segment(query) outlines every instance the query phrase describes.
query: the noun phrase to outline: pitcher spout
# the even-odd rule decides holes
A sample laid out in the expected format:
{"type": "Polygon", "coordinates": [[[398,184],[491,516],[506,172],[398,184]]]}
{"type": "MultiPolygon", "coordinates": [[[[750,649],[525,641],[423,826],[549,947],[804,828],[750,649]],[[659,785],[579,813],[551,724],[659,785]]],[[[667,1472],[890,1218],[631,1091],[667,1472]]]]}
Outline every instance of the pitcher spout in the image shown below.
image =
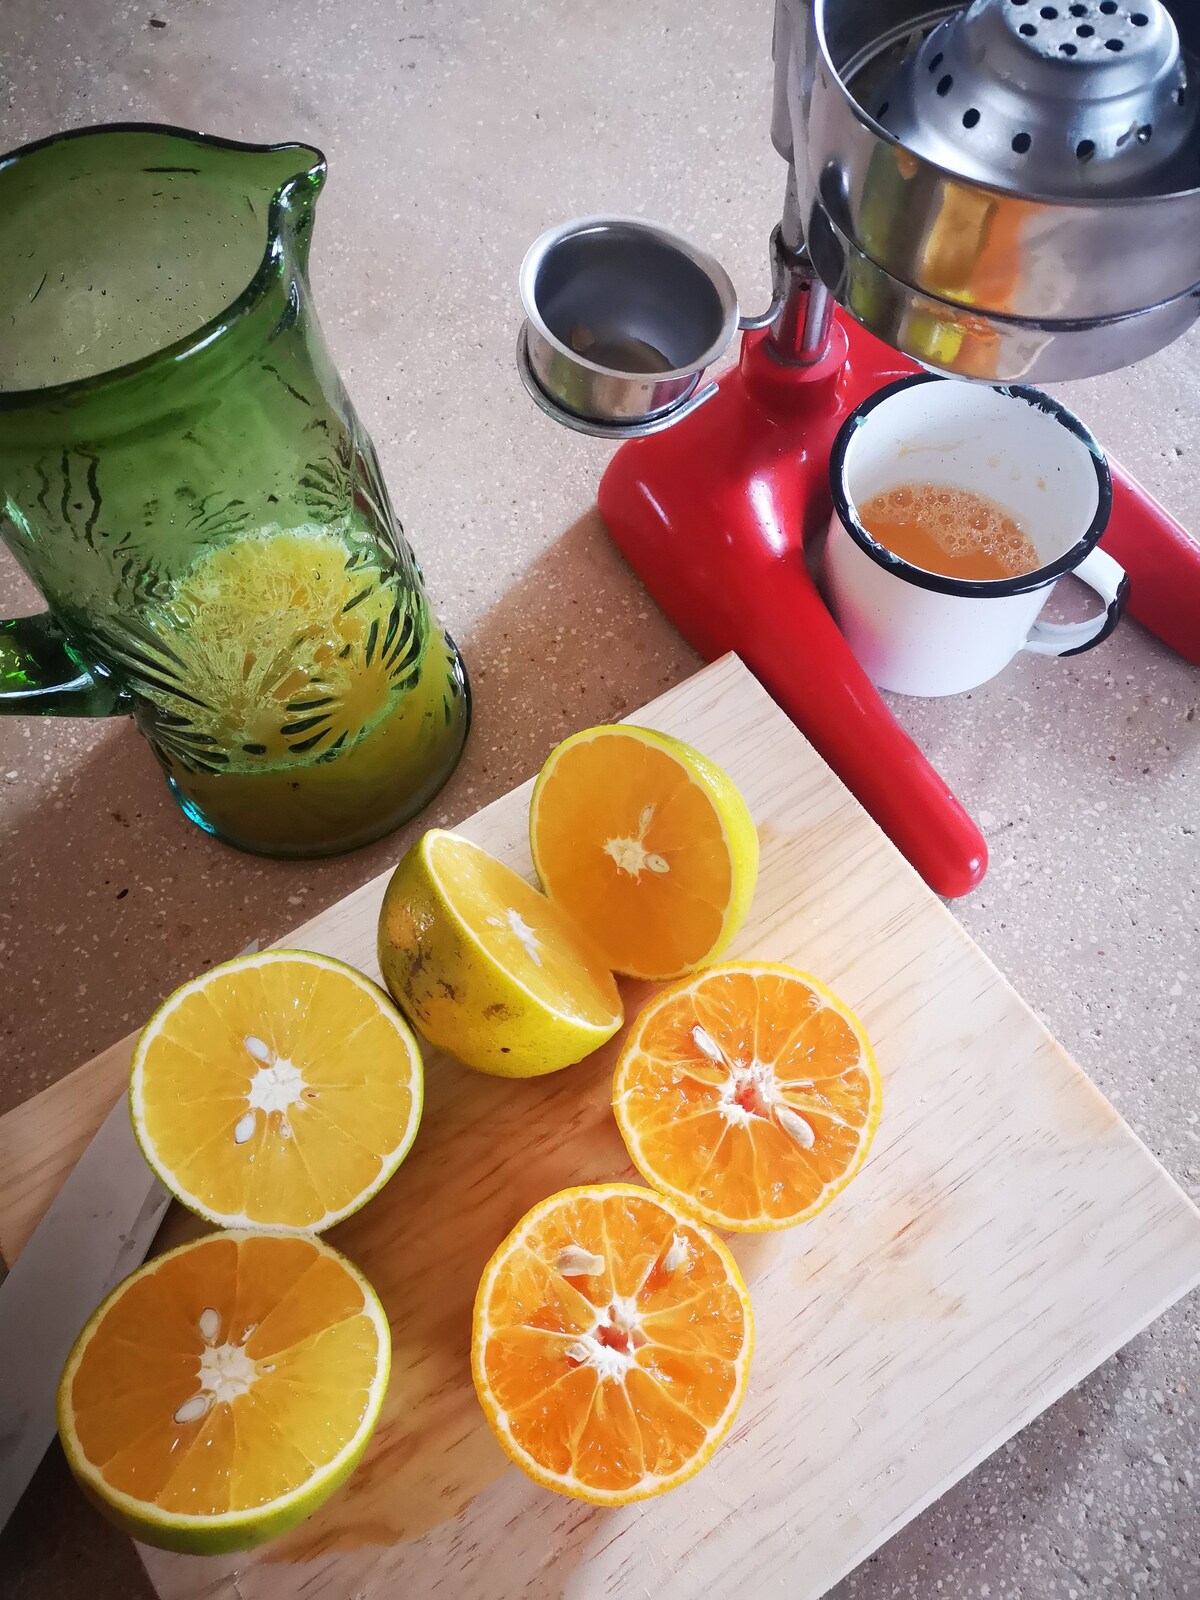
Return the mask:
{"type": "Polygon", "coordinates": [[[305,273],[316,198],[327,169],[322,152],[305,144],[253,145],[155,124],[113,124],[81,129],[23,147],[0,158],[0,323],[6,334],[0,356],[0,415],[44,404],[49,390],[73,401],[76,386],[118,381],[151,359],[185,359],[254,308],[287,266],[305,273]]]}
{"type": "Polygon", "coordinates": [[[267,224],[272,247],[281,251],[283,262],[299,275],[307,276],[316,202],[325,182],[327,170],[325,157],[311,146],[278,146],[271,153],[287,151],[310,158],[306,166],[278,186],[271,194],[267,224]]]}

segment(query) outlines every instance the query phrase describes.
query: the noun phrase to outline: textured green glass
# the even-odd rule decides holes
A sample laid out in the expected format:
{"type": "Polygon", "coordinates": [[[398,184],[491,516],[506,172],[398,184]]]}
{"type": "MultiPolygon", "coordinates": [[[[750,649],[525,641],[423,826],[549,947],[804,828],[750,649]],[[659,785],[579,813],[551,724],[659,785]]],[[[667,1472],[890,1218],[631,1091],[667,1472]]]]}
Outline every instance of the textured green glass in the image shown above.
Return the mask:
{"type": "Polygon", "coordinates": [[[469,694],[460,656],[431,615],[418,567],[392,509],[373,448],[330,361],[314,312],[306,268],[315,204],[327,170],[320,152],[300,145],[254,148],[168,128],[116,124],[47,140],[0,159],[0,534],[46,598],[50,614],[0,624],[0,711],[80,715],[130,713],[150,742],[185,813],[202,827],[245,849],[280,855],[323,855],[360,845],[399,825],[426,804],[455,766],[469,725],[469,694]]]}

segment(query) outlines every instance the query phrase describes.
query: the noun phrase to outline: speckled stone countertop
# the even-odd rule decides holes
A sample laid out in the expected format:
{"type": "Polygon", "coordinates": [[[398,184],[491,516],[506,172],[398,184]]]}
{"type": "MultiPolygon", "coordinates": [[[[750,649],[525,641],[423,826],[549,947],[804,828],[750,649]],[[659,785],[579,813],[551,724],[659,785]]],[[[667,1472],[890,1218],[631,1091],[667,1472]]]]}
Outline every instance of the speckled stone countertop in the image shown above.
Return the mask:
{"type": "MultiPolygon", "coordinates": [[[[447,624],[465,648],[476,695],[475,729],[459,772],[422,821],[457,820],[529,775],[556,740],[580,726],[625,714],[698,665],[608,544],[592,504],[606,449],[553,426],[530,405],[513,370],[517,267],[527,243],[553,220],[611,208],[676,224],[723,258],[749,308],[767,299],[766,241],[779,209],[785,172],[769,145],[770,0],[658,0],[658,4],[404,0],[69,0],[5,0],[0,28],[0,148],[99,120],[160,120],[252,140],[309,139],[328,152],[331,175],[318,209],[314,280],[322,321],[447,624]]],[[[1062,663],[1029,655],[970,697],[895,704],[899,715],[983,825],[993,857],[986,883],[954,911],[1183,1187],[1200,1198],[1200,715],[1200,674],[1129,622],[1102,649],[1062,663]]],[[[288,866],[236,855],[184,823],[131,724],[17,719],[0,722],[1,1110],[19,1102],[142,1021],[154,1001],[200,967],[283,933],[397,858],[404,834],[336,862],[288,866]]],[[[1174,1309],[922,1515],[835,1590],[838,1600],[1069,1600],[1200,1597],[1200,1322],[1195,1299],[1174,1309]]],[[[1114,453],[1190,526],[1200,528],[1200,340],[1195,335],[1131,371],[1062,390],[1114,453]]],[[[0,1593],[8,1600],[138,1600],[150,1592],[133,1551],[78,1500],[55,1449],[0,1543],[0,1593]]],[[[0,610],[35,609],[32,590],[0,554],[0,610]]]]}

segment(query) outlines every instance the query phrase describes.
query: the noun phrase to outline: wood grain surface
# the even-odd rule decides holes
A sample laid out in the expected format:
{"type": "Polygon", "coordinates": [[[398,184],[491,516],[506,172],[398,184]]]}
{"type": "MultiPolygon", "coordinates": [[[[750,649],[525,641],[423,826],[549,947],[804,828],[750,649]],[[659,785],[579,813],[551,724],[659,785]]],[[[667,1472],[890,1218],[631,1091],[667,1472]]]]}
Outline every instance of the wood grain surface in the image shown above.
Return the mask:
{"type": "MultiPolygon", "coordinates": [[[[283,1541],[251,1556],[203,1560],[143,1552],[163,1600],[357,1600],[631,1596],[813,1599],[1200,1279],[1200,1214],[737,661],[726,658],[631,718],[689,739],[733,774],[760,827],[763,866],[752,912],[731,953],[792,963],[825,979],[860,1013],[875,1043],[886,1090],[882,1125],[863,1173],[825,1213],[790,1233],[733,1242],[753,1295],[759,1336],[747,1400],[730,1437],[700,1477],[662,1500],[606,1513],[539,1490],[506,1463],[477,1409],[468,1369],[471,1300],[481,1268],[495,1245],[530,1204],[564,1185],[630,1174],[608,1103],[615,1043],[575,1069],[527,1084],[483,1078],[430,1052],[424,1120],[412,1154],[384,1193],[329,1237],[371,1276],[391,1316],[396,1359],[383,1421],[362,1468],[328,1507],[283,1541]]],[[[12,1261],[69,1167],[123,1085],[130,1039],[0,1120],[0,1246],[12,1261]]],[[[308,923],[285,942],[345,958],[371,973],[382,876],[308,923]]],[[[527,784],[462,824],[462,831],[528,874],[527,784]]],[[[626,987],[629,1016],[648,989],[626,987]]]]}

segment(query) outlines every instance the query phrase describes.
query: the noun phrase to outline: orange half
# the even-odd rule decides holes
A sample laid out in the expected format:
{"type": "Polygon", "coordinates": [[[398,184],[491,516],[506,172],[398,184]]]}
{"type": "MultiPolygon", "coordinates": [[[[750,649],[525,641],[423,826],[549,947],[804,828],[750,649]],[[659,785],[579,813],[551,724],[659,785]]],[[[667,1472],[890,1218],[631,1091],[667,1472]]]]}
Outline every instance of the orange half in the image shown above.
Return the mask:
{"type": "Polygon", "coordinates": [[[348,1261],[316,1238],[235,1232],[195,1240],[139,1269],[118,1286],[87,1323],[68,1359],[58,1393],[58,1423],[68,1462],[82,1485],[115,1522],[140,1539],[170,1549],[202,1553],[246,1549],[284,1531],[317,1507],[352,1472],[374,1429],[388,1381],[391,1345],[387,1319],[372,1289],[348,1261]]]}
{"type": "Polygon", "coordinates": [[[617,1122],[635,1166],[652,1185],[716,1228],[762,1232],[792,1226],[820,1212],[851,1180],[863,1165],[881,1113],[882,1089],[872,1049],[859,1020],[823,983],[782,965],[728,963],[661,992],[638,1016],[622,1051],[614,1076],[613,1104],[617,1122]]]}
{"type": "Polygon", "coordinates": [[[387,995],[362,974],[341,962],[307,951],[271,950],[226,962],[179,988],[163,1005],[140,1035],[132,1063],[130,1101],[133,1124],[146,1159],[170,1191],[191,1210],[220,1225],[320,1231],[347,1217],[382,1187],[407,1154],[419,1126],[423,1097],[422,1059],[413,1033],[387,995]]]}
{"type": "Polygon", "coordinates": [[[637,1186],[617,1183],[570,1189],[548,1198],[528,1213],[495,1253],[484,1271],[475,1305],[471,1362],[476,1390],[490,1425],[507,1454],[538,1484],[595,1504],[616,1506],[660,1494],[690,1479],[707,1462],[730,1427],[745,1390],[754,1339],[749,1293],[727,1246],[668,1199],[637,1186]]]}
{"type": "Polygon", "coordinates": [[[746,803],[730,777],[703,754],[679,740],[650,729],[625,725],[587,729],[562,742],[550,755],[535,784],[530,809],[531,854],[543,889],[585,928],[614,972],[651,980],[670,979],[710,961],[726,947],[744,921],[754,893],[759,855],[757,832],[746,803]]]}

